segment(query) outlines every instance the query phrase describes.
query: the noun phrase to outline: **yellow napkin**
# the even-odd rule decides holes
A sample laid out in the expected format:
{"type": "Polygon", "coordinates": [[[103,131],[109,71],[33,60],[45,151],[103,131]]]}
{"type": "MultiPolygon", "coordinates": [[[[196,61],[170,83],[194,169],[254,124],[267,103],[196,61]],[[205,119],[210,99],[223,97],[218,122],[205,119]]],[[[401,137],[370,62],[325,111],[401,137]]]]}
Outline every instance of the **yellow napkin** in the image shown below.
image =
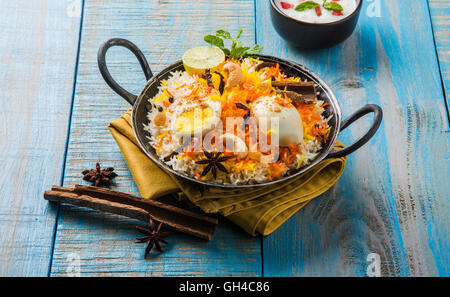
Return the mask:
{"type": "MultiPolygon", "coordinates": [[[[300,176],[276,185],[239,190],[205,187],[177,177],[164,171],[150,160],[141,150],[134,136],[130,122],[130,110],[120,118],[110,123],[108,127],[111,133],[118,144],[142,196],[151,199],[155,199],[168,194],[178,194],[181,198],[185,198],[208,213],[220,213],[241,227],[247,232],[254,236],[258,234],[267,235],[271,233],[314,198],[322,194],[335,184],[340,177],[345,167],[346,158],[326,159],[307,172],[300,176]]],[[[338,143],[335,148],[343,148],[342,144],[338,143]]]]}

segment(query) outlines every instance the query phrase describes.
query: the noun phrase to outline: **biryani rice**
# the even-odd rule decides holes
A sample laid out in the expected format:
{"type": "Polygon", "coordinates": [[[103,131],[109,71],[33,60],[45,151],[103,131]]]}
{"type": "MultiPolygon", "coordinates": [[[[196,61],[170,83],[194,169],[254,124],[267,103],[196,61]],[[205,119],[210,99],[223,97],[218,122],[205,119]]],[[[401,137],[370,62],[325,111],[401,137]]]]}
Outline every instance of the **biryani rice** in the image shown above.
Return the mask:
{"type": "MultiPolygon", "coordinates": [[[[327,139],[330,129],[328,122],[331,118],[324,118],[325,102],[317,99],[313,105],[305,106],[296,106],[303,122],[303,143],[299,145],[298,152],[292,155],[289,148],[282,151],[292,161],[288,164],[279,162],[269,163],[253,160],[248,157],[244,160],[234,158],[222,163],[229,173],[219,172],[216,178],[210,173],[205,176],[200,175],[206,166],[195,163],[200,159],[204,158],[203,153],[193,153],[182,151],[178,154],[173,154],[181,146],[176,140],[176,136],[170,124],[159,126],[154,123],[154,119],[159,113],[170,114],[168,100],[180,105],[187,97],[191,96],[195,89],[196,95],[200,98],[211,96],[211,91],[204,79],[195,75],[191,76],[187,72],[179,71],[173,71],[167,80],[161,81],[157,95],[149,100],[152,108],[147,115],[149,124],[144,125],[144,129],[148,132],[148,142],[154,147],[159,158],[174,170],[184,175],[203,181],[219,184],[239,185],[250,184],[258,184],[281,178],[293,170],[299,169],[311,163],[321,151],[323,142],[327,139]],[[170,160],[166,158],[172,154],[170,160]],[[320,135],[319,139],[315,134],[320,135]]],[[[279,67],[266,68],[261,71],[255,71],[255,67],[263,62],[252,58],[245,58],[241,62],[233,61],[240,64],[246,82],[254,82],[255,89],[261,88],[264,93],[263,86],[269,84],[272,76],[278,80],[291,80],[300,81],[300,78],[290,78],[283,74],[279,67]]],[[[244,84],[239,89],[225,91],[218,100],[227,101],[223,97],[231,98],[234,91],[244,92],[244,84]]],[[[222,117],[228,111],[222,109],[222,117]]]]}

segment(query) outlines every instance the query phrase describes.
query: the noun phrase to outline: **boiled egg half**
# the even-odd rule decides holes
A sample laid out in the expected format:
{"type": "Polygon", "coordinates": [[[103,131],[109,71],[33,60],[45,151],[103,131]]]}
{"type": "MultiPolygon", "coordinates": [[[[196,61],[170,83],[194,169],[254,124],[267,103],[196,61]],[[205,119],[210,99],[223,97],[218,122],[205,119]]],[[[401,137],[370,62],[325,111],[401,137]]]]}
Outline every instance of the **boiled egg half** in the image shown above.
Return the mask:
{"type": "Polygon", "coordinates": [[[182,100],[177,102],[171,117],[171,129],[178,137],[194,135],[200,133],[203,135],[214,129],[220,121],[221,109],[221,102],[206,98],[208,99],[194,102],[190,102],[182,100]]]}
{"type": "Polygon", "coordinates": [[[303,125],[301,117],[295,107],[291,104],[279,104],[277,96],[264,96],[256,100],[253,104],[252,112],[255,118],[257,119],[259,127],[266,127],[269,132],[274,125],[274,119],[278,120],[278,131],[272,131],[272,133],[277,133],[279,138],[279,146],[288,146],[291,144],[297,144],[303,142],[303,125]]]}

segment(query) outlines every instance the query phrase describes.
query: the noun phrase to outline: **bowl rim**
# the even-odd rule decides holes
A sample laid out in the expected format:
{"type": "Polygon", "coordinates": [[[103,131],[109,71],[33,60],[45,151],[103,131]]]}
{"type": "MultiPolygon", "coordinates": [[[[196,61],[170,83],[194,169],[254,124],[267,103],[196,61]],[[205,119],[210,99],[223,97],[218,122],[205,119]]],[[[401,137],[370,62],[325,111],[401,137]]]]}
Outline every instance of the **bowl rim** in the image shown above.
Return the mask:
{"type": "Polygon", "coordinates": [[[282,11],[275,2],[275,0],[270,0],[270,3],[273,9],[274,9],[282,16],[295,22],[300,24],[314,27],[315,26],[320,27],[324,27],[336,25],[344,22],[352,18],[357,14],[359,13],[362,7],[363,1],[364,0],[359,0],[359,3],[357,7],[352,14],[351,14],[344,18],[337,21],[326,23],[315,23],[305,22],[294,18],[290,16],[289,16],[282,11]]]}

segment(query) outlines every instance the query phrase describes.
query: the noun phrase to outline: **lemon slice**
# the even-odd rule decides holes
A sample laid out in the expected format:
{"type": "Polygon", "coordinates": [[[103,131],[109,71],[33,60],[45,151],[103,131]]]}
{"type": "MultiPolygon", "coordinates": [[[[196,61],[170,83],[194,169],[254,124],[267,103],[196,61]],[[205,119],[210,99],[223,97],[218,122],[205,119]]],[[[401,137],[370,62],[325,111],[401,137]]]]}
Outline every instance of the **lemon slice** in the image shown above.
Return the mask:
{"type": "Polygon", "coordinates": [[[225,61],[225,55],[223,51],[219,48],[214,46],[206,46],[200,47],[193,48],[185,52],[182,59],[185,69],[190,75],[195,74],[199,75],[204,74],[205,70],[209,69],[213,72],[218,70],[219,65],[225,61]]]}

